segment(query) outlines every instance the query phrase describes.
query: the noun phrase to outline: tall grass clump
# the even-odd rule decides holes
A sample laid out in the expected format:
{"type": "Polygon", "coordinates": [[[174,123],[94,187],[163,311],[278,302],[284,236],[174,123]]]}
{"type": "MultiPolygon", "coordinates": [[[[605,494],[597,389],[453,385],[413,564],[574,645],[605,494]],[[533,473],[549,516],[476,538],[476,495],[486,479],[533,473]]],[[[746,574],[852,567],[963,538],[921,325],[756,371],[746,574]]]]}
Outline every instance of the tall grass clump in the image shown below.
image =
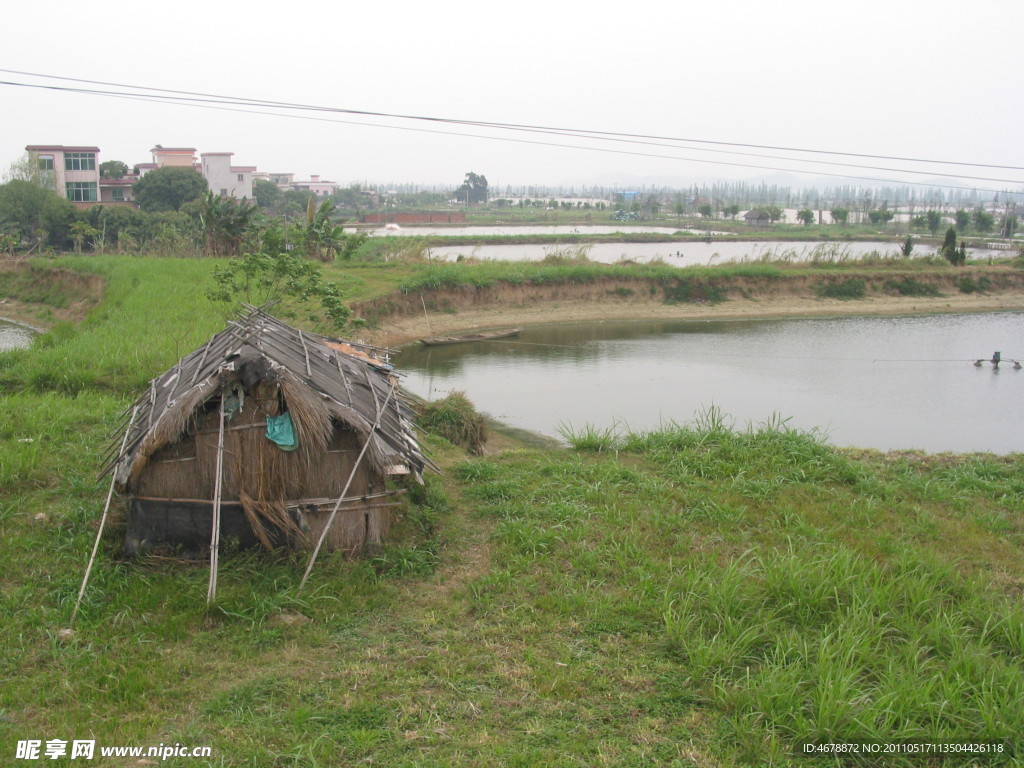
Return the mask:
{"type": "Polygon", "coordinates": [[[476,455],[482,455],[487,438],[487,430],[485,418],[477,411],[463,392],[453,392],[446,397],[440,400],[423,404],[417,422],[422,429],[436,434],[476,455]]]}
{"type": "Polygon", "coordinates": [[[588,423],[581,428],[574,428],[569,424],[563,423],[558,425],[557,432],[564,442],[577,451],[595,452],[614,451],[618,447],[617,428],[615,424],[603,429],[588,423]]]}
{"type": "MultiPolygon", "coordinates": [[[[1006,628],[1024,620],[1024,610],[1007,600],[988,601],[949,565],[904,549],[892,562],[877,563],[847,548],[803,546],[745,554],[725,564],[686,569],[666,595],[664,619],[668,648],[679,660],[682,672],[699,682],[704,699],[739,719],[761,723],[762,730],[787,742],[841,740],[911,740],[1018,739],[1024,725],[1023,690],[1017,632],[1007,636],[1006,628]]],[[[755,737],[748,745],[752,753],[762,748],[764,737],[755,737]]]]}

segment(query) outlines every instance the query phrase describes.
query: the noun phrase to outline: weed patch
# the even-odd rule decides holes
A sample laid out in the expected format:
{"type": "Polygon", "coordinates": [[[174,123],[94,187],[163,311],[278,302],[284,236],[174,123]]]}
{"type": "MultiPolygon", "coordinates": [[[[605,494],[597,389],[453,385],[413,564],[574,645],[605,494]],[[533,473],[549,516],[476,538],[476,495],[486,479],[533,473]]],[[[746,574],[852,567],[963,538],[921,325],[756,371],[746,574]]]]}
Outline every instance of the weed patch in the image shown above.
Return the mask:
{"type": "Polygon", "coordinates": [[[830,281],[819,283],[814,290],[817,295],[824,298],[833,298],[843,300],[863,299],[866,293],[866,282],[860,278],[850,278],[840,281],[830,281]]]}

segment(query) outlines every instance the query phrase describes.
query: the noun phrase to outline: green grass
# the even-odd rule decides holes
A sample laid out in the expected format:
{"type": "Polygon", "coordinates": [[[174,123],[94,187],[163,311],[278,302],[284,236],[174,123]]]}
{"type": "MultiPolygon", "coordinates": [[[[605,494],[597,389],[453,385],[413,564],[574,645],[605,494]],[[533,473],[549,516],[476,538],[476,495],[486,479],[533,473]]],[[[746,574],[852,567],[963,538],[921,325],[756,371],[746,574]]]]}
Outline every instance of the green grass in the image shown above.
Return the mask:
{"type": "MultiPolygon", "coordinates": [[[[122,558],[123,510],[117,503],[72,638],[64,638],[107,490],[97,474],[124,408],[143,382],[222,327],[221,310],[201,300],[210,261],[100,258],[86,262],[107,276],[106,298],[81,325],[57,328],[32,350],[0,357],[0,706],[0,762],[12,763],[17,740],[95,738],[100,745],[175,743],[213,747],[212,765],[274,767],[372,764],[400,766],[837,766],[845,763],[793,754],[803,739],[1008,739],[1019,757],[994,756],[979,765],[1020,765],[1024,752],[1024,611],[1024,457],[892,455],[835,449],[779,418],[739,431],[717,410],[646,433],[563,425],[567,448],[527,447],[504,438],[505,452],[474,457],[433,433],[425,441],[445,473],[408,494],[389,545],[370,559],[321,557],[305,590],[297,589],[307,560],[302,553],[225,552],[221,560],[218,604],[207,613],[204,564],[122,558]]],[[[416,275],[416,267],[350,268],[349,286],[367,296],[416,275]]],[[[869,764],[920,766],[912,759],[869,764]]]]}

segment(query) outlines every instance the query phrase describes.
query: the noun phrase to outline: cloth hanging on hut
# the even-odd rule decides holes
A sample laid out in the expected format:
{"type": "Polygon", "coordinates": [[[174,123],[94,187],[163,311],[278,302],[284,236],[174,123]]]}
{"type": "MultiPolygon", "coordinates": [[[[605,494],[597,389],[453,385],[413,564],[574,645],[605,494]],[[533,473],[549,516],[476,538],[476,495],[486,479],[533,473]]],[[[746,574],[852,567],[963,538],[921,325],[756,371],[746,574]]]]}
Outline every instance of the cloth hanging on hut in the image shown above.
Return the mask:
{"type": "Polygon", "coordinates": [[[278,416],[268,416],[266,421],[267,425],[266,437],[277,445],[282,451],[295,451],[298,447],[298,439],[295,433],[294,426],[289,412],[286,411],[278,416]]]}

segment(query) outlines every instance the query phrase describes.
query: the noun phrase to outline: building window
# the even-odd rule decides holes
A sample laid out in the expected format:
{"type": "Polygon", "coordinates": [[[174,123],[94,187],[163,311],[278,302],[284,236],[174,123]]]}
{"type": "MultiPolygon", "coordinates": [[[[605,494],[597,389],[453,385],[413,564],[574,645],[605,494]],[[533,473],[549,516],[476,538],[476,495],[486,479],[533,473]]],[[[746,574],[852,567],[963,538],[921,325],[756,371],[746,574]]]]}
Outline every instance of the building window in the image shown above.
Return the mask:
{"type": "Polygon", "coordinates": [[[93,202],[97,201],[97,182],[66,182],[66,191],[67,199],[73,202],[93,202]]]}
{"type": "Polygon", "coordinates": [[[50,171],[54,170],[54,155],[40,155],[38,158],[38,164],[39,170],[46,171],[50,171]]]}
{"type": "Polygon", "coordinates": [[[71,152],[65,154],[65,171],[71,171],[86,170],[91,171],[96,169],[95,162],[95,153],[87,152],[71,152]]]}
{"type": "Polygon", "coordinates": [[[244,175],[242,174],[238,174],[237,180],[240,182],[243,182],[244,180],[244,175]]]}
{"type": "Polygon", "coordinates": [[[116,202],[122,202],[125,200],[124,191],[123,189],[111,189],[112,200],[116,202]]]}
{"type": "Polygon", "coordinates": [[[220,190],[220,196],[223,197],[227,197],[228,195],[228,191],[225,187],[220,190]]]}

